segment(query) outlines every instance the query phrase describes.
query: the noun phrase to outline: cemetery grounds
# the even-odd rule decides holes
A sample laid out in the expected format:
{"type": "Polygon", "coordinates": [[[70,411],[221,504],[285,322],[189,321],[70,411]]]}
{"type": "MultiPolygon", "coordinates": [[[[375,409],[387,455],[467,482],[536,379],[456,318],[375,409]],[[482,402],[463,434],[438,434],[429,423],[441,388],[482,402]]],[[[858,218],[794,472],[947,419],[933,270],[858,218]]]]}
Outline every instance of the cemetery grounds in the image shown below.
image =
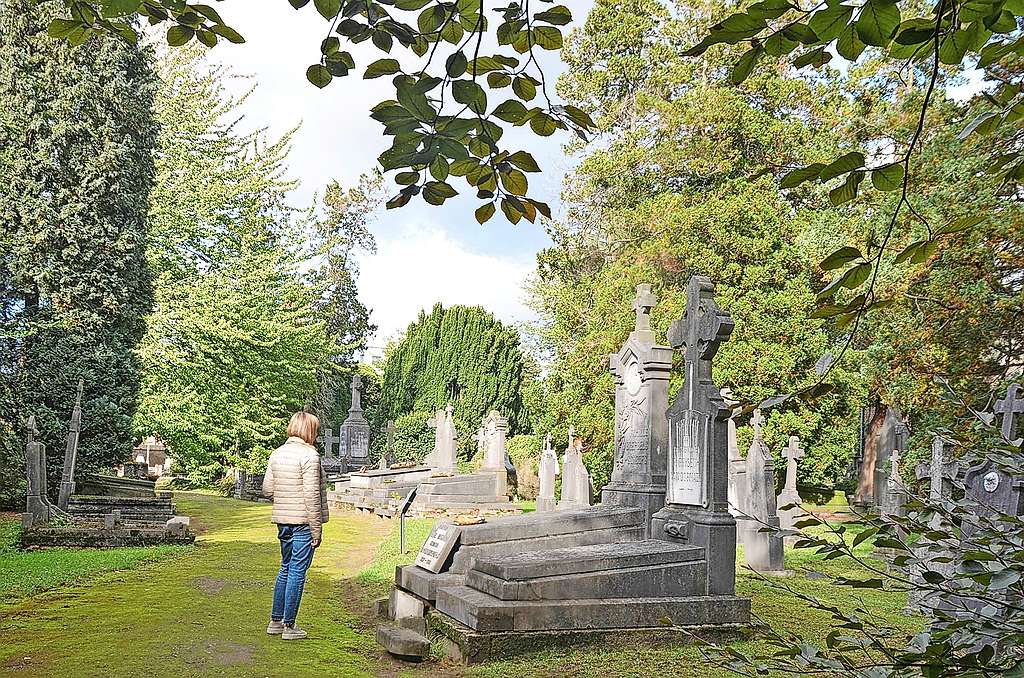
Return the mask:
{"type": "MultiPolygon", "coordinates": [[[[276,533],[269,522],[270,506],[198,493],[176,493],[179,515],[190,515],[199,535],[196,546],[20,552],[15,547],[20,526],[14,513],[0,515],[0,676],[22,677],[235,676],[473,676],[486,677],[553,676],[635,677],[731,675],[690,646],[565,648],[467,668],[444,658],[436,646],[431,660],[418,665],[396,662],[375,641],[374,599],[387,593],[396,564],[410,562],[431,528],[432,520],[407,520],[408,554],[399,555],[397,522],[351,512],[334,511],[310,571],[298,621],[311,635],[306,641],[286,642],[264,633],[279,554],[276,533]]],[[[910,635],[920,627],[920,618],[903,613],[907,595],[898,592],[842,588],[829,583],[832,577],[863,577],[867,572],[850,558],[823,561],[808,551],[786,549],[786,565],[796,576],[770,583],[738,565],[737,594],[752,598],[754,616],[779,630],[788,630],[819,641],[831,630],[828,618],[779,587],[787,587],[828,600],[847,610],[857,607],[910,635]]],[[[868,539],[856,549],[867,556],[872,548],[868,539]]],[[[737,645],[763,642],[753,638],[737,645]]]]}

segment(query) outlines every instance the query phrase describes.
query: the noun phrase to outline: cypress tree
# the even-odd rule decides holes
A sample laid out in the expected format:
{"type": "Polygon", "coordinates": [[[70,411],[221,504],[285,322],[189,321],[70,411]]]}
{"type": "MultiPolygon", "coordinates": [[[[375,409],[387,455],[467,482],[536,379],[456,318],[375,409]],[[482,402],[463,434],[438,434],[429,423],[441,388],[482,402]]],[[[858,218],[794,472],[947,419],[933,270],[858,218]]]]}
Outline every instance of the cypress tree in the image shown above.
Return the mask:
{"type": "Polygon", "coordinates": [[[510,433],[524,432],[529,426],[530,416],[523,404],[522,389],[528,377],[519,336],[515,329],[504,325],[481,307],[454,306],[446,308],[437,303],[429,314],[421,311],[417,320],[409,325],[404,338],[387,352],[381,384],[381,411],[386,418],[396,419],[411,412],[432,413],[452,402],[462,450],[472,449],[475,445],[470,438],[488,411],[494,408],[510,419],[510,433]]]}
{"type": "Polygon", "coordinates": [[[7,398],[1,411],[0,435],[7,431],[1,462],[10,478],[18,478],[25,419],[34,414],[49,453],[51,480],[57,475],[77,380],[83,378],[86,384],[79,468],[107,466],[128,457],[132,446],[131,423],[139,381],[139,365],[133,351],[144,330],[143,317],[150,307],[152,293],[145,256],[147,203],[154,176],[152,152],[157,131],[151,113],[155,81],[147,53],[109,35],[77,48],[46,34],[47,21],[63,7],[62,3],[9,0],[0,5],[0,194],[0,221],[4,255],[0,268],[0,320],[3,324],[0,372],[7,398]]]}

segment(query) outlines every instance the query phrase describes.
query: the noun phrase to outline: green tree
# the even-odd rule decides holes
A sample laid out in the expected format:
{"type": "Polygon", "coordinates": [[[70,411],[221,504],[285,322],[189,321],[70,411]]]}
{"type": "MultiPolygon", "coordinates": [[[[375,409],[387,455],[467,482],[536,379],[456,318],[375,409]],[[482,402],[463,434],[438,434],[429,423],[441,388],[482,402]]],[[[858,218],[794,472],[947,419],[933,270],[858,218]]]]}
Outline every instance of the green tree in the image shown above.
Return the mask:
{"type": "Polygon", "coordinates": [[[109,35],[78,48],[46,37],[45,27],[64,4],[13,0],[0,8],[0,217],[3,257],[0,261],[0,361],[0,437],[0,464],[4,488],[21,486],[25,420],[33,414],[49,452],[51,486],[58,476],[78,378],[85,380],[79,466],[82,471],[107,467],[128,457],[133,446],[130,425],[139,386],[139,363],[133,351],[144,330],[143,317],[151,306],[152,293],[145,255],[147,201],[154,181],[153,152],[156,135],[152,106],[156,83],[148,53],[109,35]]]}
{"type": "Polygon", "coordinates": [[[137,435],[158,434],[168,443],[179,466],[196,482],[209,482],[232,463],[260,471],[270,450],[283,440],[287,416],[304,406],[316,391],[317,376],[332,368],[331,358],[345,352],[328,335],[324,314],[316,307],[321,291],[304,282],[301,222],[286,200],[294,184],[283,179],[290,135],[268,142],[260,132],[244,133],[238,130],[240,100],[227,95],[220,84],[221,71],[204,66],[200,48],[162,53],[156,110],[161,126],[157,167],[158,185],[152,196],[150,218],[153,225],[148,254],[157,273],[156,302],[140,351],[144,368],[143,388],[134,424],[137,435]]]}
{"type": "Polygon", "coordinates": [[[388,348],[381,378],[381,413],[387,418],[395,419],[411,412],[431,414],[452,403],[462,451],[475,450],[475,444],[470,438],[478,429],[484,416],[494,408],[509,419],[511,434],[528,431],[529,416],[523,404],[523,388],[527,384],[524,358],[517,331],[504,325],[481,307],[454,306],[446,308],[437,303],[430,313],[421,312],[417,320],[410,324],[402,340],[388,348]]]}

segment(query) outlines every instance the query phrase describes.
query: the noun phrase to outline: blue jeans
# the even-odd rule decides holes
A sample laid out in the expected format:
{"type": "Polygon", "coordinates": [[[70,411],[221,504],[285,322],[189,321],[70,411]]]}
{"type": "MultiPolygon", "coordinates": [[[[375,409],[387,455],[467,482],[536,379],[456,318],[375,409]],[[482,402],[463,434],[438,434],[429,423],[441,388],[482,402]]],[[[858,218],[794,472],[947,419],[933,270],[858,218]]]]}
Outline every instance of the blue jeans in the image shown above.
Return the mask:
{"type": "Polygon", "coordinates": [[[278,535],[281,545],[281,565],[275,583],[271,616],[272,621],[281,621],[286,625],[294,625],[302,595],[307,571],[314,555],[310,527],[305,524],[279,524],[278,535]]]}

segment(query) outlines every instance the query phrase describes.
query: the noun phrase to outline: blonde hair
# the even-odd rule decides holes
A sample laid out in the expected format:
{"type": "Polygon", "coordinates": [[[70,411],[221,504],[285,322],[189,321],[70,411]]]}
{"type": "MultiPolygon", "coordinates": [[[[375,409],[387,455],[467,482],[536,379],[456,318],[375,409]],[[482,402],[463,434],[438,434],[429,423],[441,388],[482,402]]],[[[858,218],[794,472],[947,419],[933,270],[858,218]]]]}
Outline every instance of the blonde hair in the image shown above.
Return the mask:
{"type": "Polygon", "coordinates": [[[315,415],[305,412],[296,412],[290,419],[287,429],[287,435],[290,437],[296,437],[300,438],[310,445],[314,444],[318,434],[320,423],[319,419],[315,415]]]}

